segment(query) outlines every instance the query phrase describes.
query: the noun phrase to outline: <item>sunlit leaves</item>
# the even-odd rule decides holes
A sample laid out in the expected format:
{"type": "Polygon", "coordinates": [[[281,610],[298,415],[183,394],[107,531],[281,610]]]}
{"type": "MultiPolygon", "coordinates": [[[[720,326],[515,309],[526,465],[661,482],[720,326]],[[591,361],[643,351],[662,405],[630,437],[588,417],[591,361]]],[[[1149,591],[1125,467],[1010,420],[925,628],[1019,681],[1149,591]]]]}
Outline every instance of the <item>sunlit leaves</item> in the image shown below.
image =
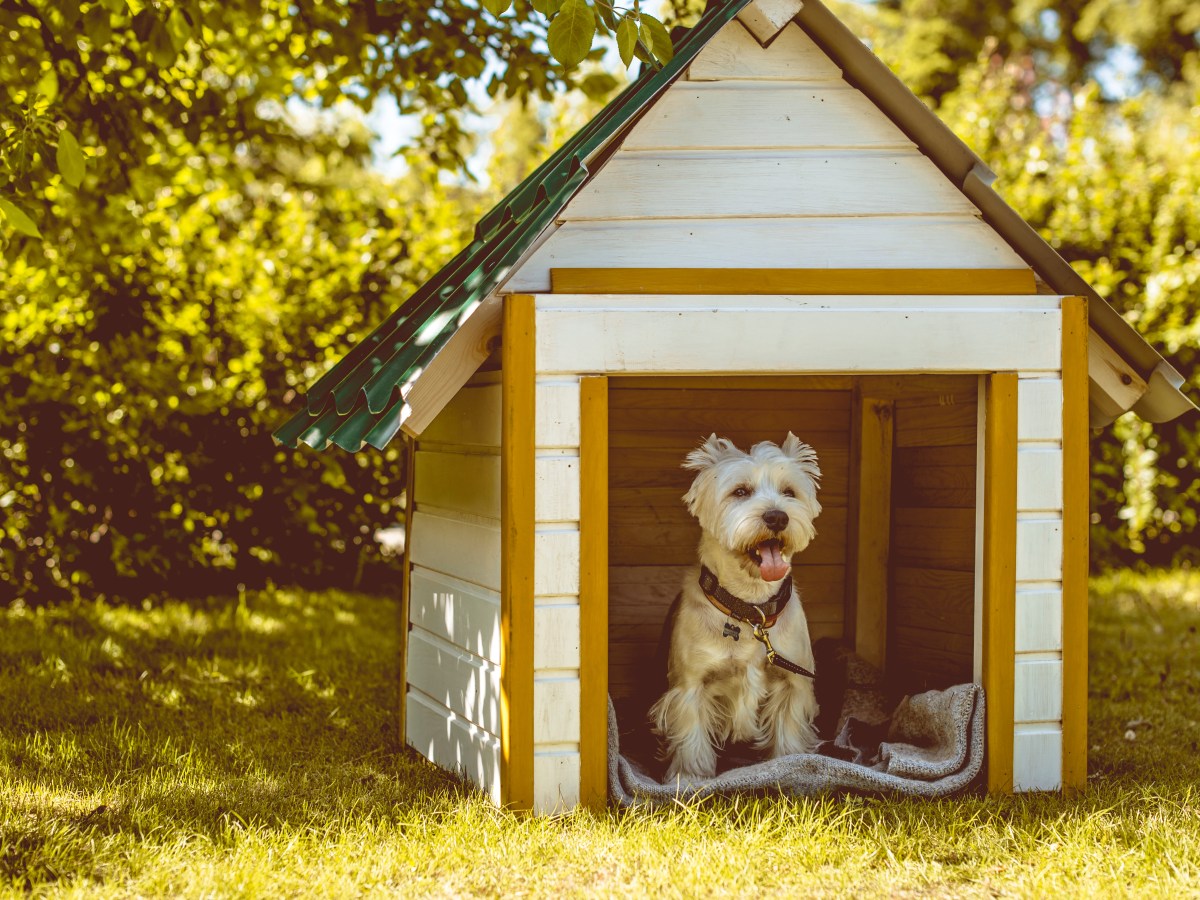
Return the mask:
{"type": "Polygon", "coordinates": [[[77,140],[69,130],[64,130],[60,133],[56,153],[56,161],[58,169],[64,181],[72,187],[79,187],[86,171],[86,158],[77,140]]]}
{"type": "Polygon", "coordinates": [[[619,23],[616,29],[616,40],[622,63],[627,67],[631,65],[634,58],[634,52],[638,39],[638,25],[632,15],[626,15],[619,23]]]}
{"type": "Polygon", "coordinates": [[[653,16],[643,13],[641,17],[640,35],[643,42],[649,50],[660,63],[668,63],[673,56],[673,46],[668,32],[663,23],[653,16]]]}
{"type": "Polygon", "coordinates": [[[39,239],[41,235],[33,219],[24,211],[7,199],[0,197],[0,214],[3,218],[4,223],[20,234],[39,239]]]}
{"type": "Polygon", "coordinates": [[[585,0],[565,0],[557,14],[551,22],[547,34],[548,46],[552,56],[566,68],[573,68],[583,61],[591,49],[593,39],[596,33],[596,19],[593,10],[585,0]]]}
{"type": "Polygon", "coordinates": [[[512,0],[482,0],[484,8],[494,16],[499,16],[506,12],[512,5],[512,0]]]}

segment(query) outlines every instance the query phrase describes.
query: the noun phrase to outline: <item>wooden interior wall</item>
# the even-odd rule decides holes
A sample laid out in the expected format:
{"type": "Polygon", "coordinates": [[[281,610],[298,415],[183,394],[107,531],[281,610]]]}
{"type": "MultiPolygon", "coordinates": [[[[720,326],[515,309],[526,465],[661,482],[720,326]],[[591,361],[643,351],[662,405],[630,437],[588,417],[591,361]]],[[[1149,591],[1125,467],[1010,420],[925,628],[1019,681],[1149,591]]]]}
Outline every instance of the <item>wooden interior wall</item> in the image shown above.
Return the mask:
{"type": "Polygon", "coordinates": [[[693,475],[680,467],[685,456],[713,431],[744,449],[761,440],[782,441],[789,429],[816,449],[822,473],[817,539],[796,559],[794,572],[814,638],[843,635],[849,435],[851,392],[848,379],[794,379],[795,385],[739,388],[735,378],[726,379],[727,386],[662,387],[663,379],[612,379],[609,394],[610,435],[609,466],[610,522],[609,691],[617,702],[638,694],[638,686],[647,684],[665,615],[680,588],[686,568],[695,565],[699,528],[681,501],[693,475]]]}
{"type": "Polygon", "coordinates": [[[977,440],[977,378],[963,375],[962,387],[951,392],[897,399],[895,406],[895,444],[893,454],[893,503],[891,536],[888,670],[890,683],[898,692],[909,693],[972,680],[977,440]]]}

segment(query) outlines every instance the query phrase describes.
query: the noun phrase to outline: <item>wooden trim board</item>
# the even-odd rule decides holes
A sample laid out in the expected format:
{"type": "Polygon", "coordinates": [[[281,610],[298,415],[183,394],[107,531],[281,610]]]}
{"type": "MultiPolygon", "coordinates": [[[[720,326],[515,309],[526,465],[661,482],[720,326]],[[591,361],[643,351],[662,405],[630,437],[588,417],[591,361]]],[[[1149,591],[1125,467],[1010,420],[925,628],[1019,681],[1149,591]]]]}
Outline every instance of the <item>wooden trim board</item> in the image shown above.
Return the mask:
{"type": "Polygon", "coordinates": [[[1062,655],[1063,688],[1062,707],[1062,782],[1064,791],[1080,790],[1087,784],[1088,575],[1089,505],[1089,378],[1087,300],[1081,297],[1063,298],[1063,360],[1062,364],[1063,424],[1062,464],[1063,472],[1062,655]]]}
{"type": "Polygon", "coordinates": [[[608,650],[609,630],[608,543],[609,533],[608,456],[609,426],[608,403],[608,380],[603,377],[584,377],[580,385],[580,763],[580,803],[594,810],[603,809],[607,801],[608,751],[608,650]]]}
{"type": "Polygon", "coordinates": [[[986,702],[986,750],[988,791],[992,793],[1007,794],[1013,791],[1014,758],[1015,624],[1017,512],[1017,377],[1015,373],[999,373],[988,377],[985,416],[983,627],[983,680],[986,702]]]}
{"type": "Polygon", "coordinates": [[[534,298],[529,295],[510,295],[504,302],[502,341],[501,660],[501,803],[514,809],[531,810],[534,804],[534,580],[535,538],[535,327],[534,298]]]}
{"type": "Polygon", "coordinates": [[[401,573],[400,636],[400,659],[401,689],[399,693],[398,714],[401,744],[407,744],[408,643],[408,636],[411,628],[412,562],[412,524],[415,505],[415,438],[405,435],[403,439],[406,465],[404,544],[401,573]]]}
{"type": "Polygon", "coordinates": [[[853,486],[850,514],[853,522],[849,532],[847,579],[854,625],[853,639],[856,653],[881,672],[886,671],[886,653],[888,634],[888,592],[892,494],[891,485],[894,426],[894,402],[858,394],[855,399],[852,427],[854,431],[851,475],[853,486]]]}
{"type": "Polygon", "coordinates": [[[1032,270],[1027,268],[997,269],[830,269],[636,268],[552,268],[550,272],[552,293],[746,295],[765,294],[898,295],[993,295],[1036,294],[1036,286],[1032,270]]]}

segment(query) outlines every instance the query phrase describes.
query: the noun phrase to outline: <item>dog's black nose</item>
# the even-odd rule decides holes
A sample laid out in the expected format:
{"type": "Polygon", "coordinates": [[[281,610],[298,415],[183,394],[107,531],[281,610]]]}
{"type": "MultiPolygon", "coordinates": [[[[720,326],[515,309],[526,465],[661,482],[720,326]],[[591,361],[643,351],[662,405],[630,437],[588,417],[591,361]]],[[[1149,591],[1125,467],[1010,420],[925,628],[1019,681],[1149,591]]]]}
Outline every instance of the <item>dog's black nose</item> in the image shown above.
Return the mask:
{"type": "Polygon", "coordinates": [[[770,509],[762,514],[762,518],[767,527],[774,533],[778,533],[787,527],[789,521],[789,517],[784,511],[776,509],[770,509]]]}

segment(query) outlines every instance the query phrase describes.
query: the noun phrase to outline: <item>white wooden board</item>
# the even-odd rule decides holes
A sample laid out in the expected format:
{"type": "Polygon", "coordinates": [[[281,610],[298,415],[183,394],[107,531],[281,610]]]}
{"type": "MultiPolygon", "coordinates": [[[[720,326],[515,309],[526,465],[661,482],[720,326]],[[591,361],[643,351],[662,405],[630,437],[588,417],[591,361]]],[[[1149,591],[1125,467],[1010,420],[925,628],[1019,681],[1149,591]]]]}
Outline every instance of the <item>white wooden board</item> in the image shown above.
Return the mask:
{"type": "Polygon", "coordinates": [[[909,268],[1022,268],[1025,264],[987,225],[973,216],[953,217],[898,217],[708,220],[662,220],[619,222],[574,222],[563,225],[520,267],[503,289],[510,292],[544,292],[550,290],[549,268],[832,268],[836,269],[909,268]]]}
{"type": "Polygon", "coordinates": [[[1018,589],[1016,593],[1015,623],[1017,652],[1035,652],[1062,651],[1062,594],[1060,589],[1049,590],[1045,589],[1024,590],[1018,589]]]}
{"type": "Polygon", "coordinates": [[[1063,539],[1061,519],[1021,519],[1017,522],[1016,581],[1060,581],[1062,576],[1063,539]]]}
{"type": "Polygon", "coordinates": [[[1062,441],[1063,410],[1062,383],[1057,377],[1049,378],[1021,378],[1018,382],[1018,439],[1022,441],[1062,441]]]}
{"type": "Polygon", "coordinates": [[[927,157],[914,150],[889,152],[829,151],[735,155],[726,153],[706,155],[621,153],[614,157],[581,190],[560,215],[560,221],[603,219],[737,218],[742,217],[921,215],[974,215],[978,211],[927,157]]]}
{"type": "Polygon", "coordinates": [[[1059,351],[1060,316],[1054,310],[938,309],[936,313],[920,310],[920,298],[912,298],[912,309],[872,308],[864,298],[843,299],[843,305],[825,309],[655,309],[655,299],[644,298],[646,310],[538,309],[536,366],[539,372],[602,372],[645,373],[879,371],[959,372],[1055,366],[1059,351]]]}
{"type": "Polygon", "coordinates": [[[742,80],[778,81],[841,81],[841,71],[796,24],[788,24],[765,49],[741,24],[733,22],[724,27],[704,48],[689,67],[686,78],[693,81],[742,80]]]}
{"type": "Polygon", "coordinates": [[[535,532],[535,549],[534,593],[539,596],[550,596],[577,595],[579,591],[579,531],[550,527],[544,530],[540,528],[535,532]]]}
{"type": "Polygon", "coordinates": [[[501,492],[500,485],[500,457],[494,453],[476,454],[417,450],[416,455],[414,495],[418,509],[428,505],[484,517],[498,519],[500,515],[501,492]]]}
{"type": "Polygon", "coordinates": [[[407,649],[407,680],[410,685],[464,719],[496,736],[500,730],[500,669],[498,665],[466,652],[415,626],[409,633],[407,649]]]}
{"type": "Polygon", "coordinates": [[[1014,686],[1014,722],[1019,723],[1042,722],[1059,722],[1062,716],[1062,660],[1046,660],[1042,659],[1028,660],[1018,655],[1015,663],[1014,686]]]}
{"type": "Polygon", "coordinates": [[[1062,730],[1052,727],[1036,726],[1027,730],[1019,727],[1014,736],[1014,789],[1018,791],[1055,791],[1061,788],[1062,730]]]}
{"type": "Polygon", "coordinates": [[[540,678],[535,673],[534,686],[534,744],[549,744],[578,743],[580,739],[580,683],[578,678],[540,678]]]}
{"type": "Polygon", "coordinates": [[[428,759],[447,770],[461,774],[484,790],[497,805],[501,802],[500,787],[500,740],[454,715],[451,711],[411,689],[407,695],[406,710],[407,714],[406,733],[408,743],[428,759]]]}
{"type": "Polygon", "coordinates": [[[420,444],[440,443],[479,447],[499,448],[501,444],[501,409],[500,384],[465,387],[456,394],[421,434],[420,444]]]}
{"type": "Polygon", "coordinates": [[[550,751],[546,752],[535,752],[534,763],[534,812],[539,815],[548,815],[570,811],[579,805],[580,765],[580,753],[571,751],[550,751]]]}
{"type": "Polygon", "coordinates": [[[1022,511],[1061,511],[1063,504],[1063,478],[1062,451],[1058,448],[1018,448],[1017,508],[1022,511]]]}
{"type": "Polygon", "coordinates": [[[500,657],[500,594],[420,567],[414,566],[411,573],[410,618],[413,624],[477,656],[498,664],[500,657]]]}
{"type": "Polygon", "coordinates": [[[580,669],[580,610],[577,604],[555,603],[535,606],[534,661],[535,670],[556,669],[580,669]]]}
{"type": "Polygon", "coordinates": [[[679,81],[647,111],[621,146],[624,150],[804,148],[827,147],[902,148],[915,146],[864,94],[841,83],[793,85],[784,83],[679,81]]]}
{"type": "Polygon", "coordinates": [[[484,524],[416,510],[413,516],[411,535],[412,544],[411,555],[412,563],[496,591],[500,589],[501,536],[498,524],[484,524]]]}
{"type": "Polygon", "coordinates": [[[576,456],[539,456],[535,457],[535,517],[538,522],[566,522],[579,520],[580,488],[579,469],[580,459],[576,456]]]}
{"type": "Polygon", "coordinates": [[[574,448],[580,445],[580,387],[577,378],[566,381],[539,381],[536,386],[535,437],[537,449],[574,448]]]}

